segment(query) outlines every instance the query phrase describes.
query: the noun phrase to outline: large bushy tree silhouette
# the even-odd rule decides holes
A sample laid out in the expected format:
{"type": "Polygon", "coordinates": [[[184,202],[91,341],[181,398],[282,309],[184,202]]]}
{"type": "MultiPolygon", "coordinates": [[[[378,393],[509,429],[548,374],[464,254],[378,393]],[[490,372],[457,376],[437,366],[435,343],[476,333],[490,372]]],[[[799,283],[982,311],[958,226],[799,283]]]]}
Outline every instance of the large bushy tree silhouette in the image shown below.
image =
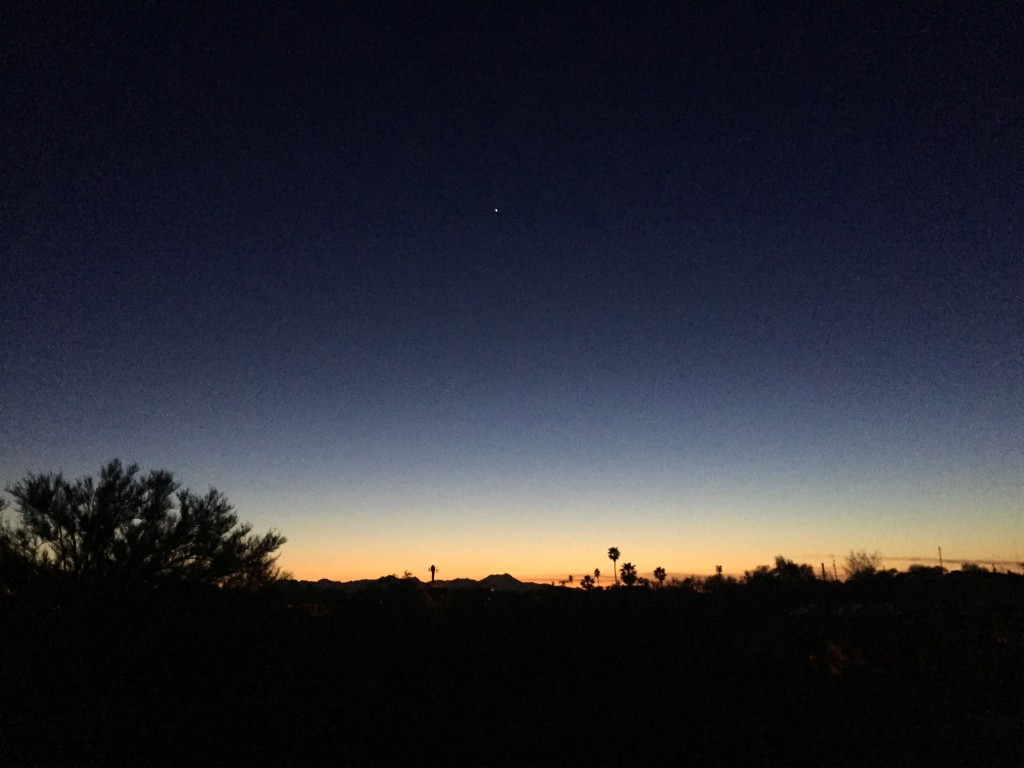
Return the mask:
{"type": "Polygon", "coordinates": [[[778,582],[794,583],[801,582],[814,582],[816,578],[813,567],[807,564],[798,564],[780,555],[775,558],[775,565],[771,568],[765,565],[759,565],[752,571],[745,571],[743,581],[748,584],[754,585],[778,582]]]}
{"type": "Polygon", "coordinates": [[[879,552],[875,552],[869,553],[865,550],[856,551],[851,550],[846,558],[846,562],[844,567],[847,577],[852,579],[869,577],[879,572],[882,568],[882,558],[879,552]]]}
{"type": "Polygon", "coordinates": [[[0,580],[9,584],[35,576],[54,575],[80,581],[103,582],[158,583],[181,581],[222,586],[256,586],[275,580],[280,574],[275,564],[277,552],[287,539],[272,530],[262,535],[253,534],[250,524],[241,524],[225,496],[212,488],[203,496],[181,488],[170,472],[158,469],[141,476],[135,463],[126,467],[116,458],[101,469],[98,481],[88,476],[71,482],[59,474],[31,474],[5,489],[13,498],[16,521],[0,520],[0,580]]]}
{"type": "Polygon", "coordinates": [[[634,586],[638,580],[638,573],[635,565],[627,561],[621,568],[621,576],[623,584],[628,587],[634,586]]]}

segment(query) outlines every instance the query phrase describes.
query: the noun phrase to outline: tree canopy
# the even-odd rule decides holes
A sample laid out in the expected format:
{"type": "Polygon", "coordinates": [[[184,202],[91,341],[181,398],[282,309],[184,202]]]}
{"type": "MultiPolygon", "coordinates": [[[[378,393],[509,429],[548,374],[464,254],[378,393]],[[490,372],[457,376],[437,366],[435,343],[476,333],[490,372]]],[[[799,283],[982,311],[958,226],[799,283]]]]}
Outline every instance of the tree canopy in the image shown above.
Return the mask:
{"type": "Polygon", "coordinates": [[[632,587],[637,583],[639,576],[635,565],[630,562],[626,562],[621,568],[621,576],[623,584],[628,587],[632,587]]]}
{"type": "Polygon", "coordinates": [[[848,578],[861,578],[873,575],[881,570],[882,566],[882,558],[879,552],[868,553],[866,550],[855,551],[851,550],[846,558],[846,562],[844,567],[848,578]]]}
{"type": "Polygon", "coordinates": [[[275,554],[287,540],[273,529],[262,535],[252,534],[252,525],[241,523],[224,495],[212,487],[203,496],[181,488],[170,471],[156,469],[142,476],[136,463],[126,467],[116,458],[101,469],[98,480],[87,476],[70,482],[61,474],[29,474],[5,490],[13,497],[16,522],[0,517],[0,584],[14,585],[34,577],[53,575],[89,582],[161,583],[179,581],[230,587],[257,586],[279,578],[275,554]]]}
{"type": "Polygon", "coordinates": [[[764,584],[776,582],[812,582],[816,580],[813,567],[807,564],[798,564],[780,555],[775,558],[775,565],[771,568],[765,565],[760,565],[752,571],[744,571],[744,581],[749,584],[764,584]]]}

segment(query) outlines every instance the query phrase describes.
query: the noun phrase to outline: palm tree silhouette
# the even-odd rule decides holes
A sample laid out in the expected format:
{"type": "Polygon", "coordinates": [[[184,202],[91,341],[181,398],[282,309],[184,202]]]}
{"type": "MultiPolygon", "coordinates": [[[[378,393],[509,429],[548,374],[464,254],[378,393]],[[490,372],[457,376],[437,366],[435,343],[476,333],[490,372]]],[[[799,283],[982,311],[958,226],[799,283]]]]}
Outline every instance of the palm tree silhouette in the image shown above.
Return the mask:
{"type": "Polygon", "coordinates": [[[625,586],[630,587],[637,583],[638,577],[636,566],[628,561],[622,566],[621,571],[622,580],[625,586]]]}
{"type": "Polygon", "coordinates": [[[595,568],[594,573],[594,578],[596,582],[597,586],[600,586],[600,581],[599,581],[601,574],[601,572],[599,568],[595,568]]]}
{"type": "Polygon", "coordinates": [[[613,564],[613,578],[614,576],[616,587],[618,582],[618,578],[616,570],[615,565],[620,556],[619,548],[615,547],[610,547],[608,551],[608,557],[612,560],[613,564]]]}
{"type": "Polygon", "coordinates": [[[666,576],[666,572],[664,568],[659,566],[655,568],[653,574],[659,583],[659,588],[663,586],[666,576]]]}

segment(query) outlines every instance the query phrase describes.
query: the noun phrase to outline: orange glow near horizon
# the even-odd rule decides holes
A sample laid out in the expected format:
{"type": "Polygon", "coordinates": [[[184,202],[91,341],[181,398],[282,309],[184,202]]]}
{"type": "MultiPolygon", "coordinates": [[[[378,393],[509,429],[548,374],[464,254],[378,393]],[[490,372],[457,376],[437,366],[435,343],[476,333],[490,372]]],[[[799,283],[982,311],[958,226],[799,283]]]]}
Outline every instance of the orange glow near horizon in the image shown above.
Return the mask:
{"type": "MultiPolygon", "coordinates": [[[[496,568],[457,558],[449,561],[440,559],[434,561],[403,566],[396,560],[393,566],[376,567],[373,558],[366,558],[346,565],[334,558],[321,558],[298,561],[282,554],[277,565],[297,580],[316,581],[323,579],[341,582],[380,578],[389,575],[401,576],[407,571],[423,582],[430,581],[429,565],[437,565],[436,579],[441,580],[464,578],[479,580],[491,575],[507,573],[521,581],[555,585],[572,575],[574,587],[587,574],[593,575],[595,567],[601,571],[600,584],[604,586],[613,583],[612,562],[606,558],[606,563],[596,562],[593,568],[579,567],[558,572],[534,563],[524,563],[518,568],[512,562],[496,568]]],[[[738,557],[709,558],[709,564],[703,567],[677,568],[666,566],[666,583],[672,580],[714,575],[716,566],[721,564],[723,575],[737,577],[761,565],[771,566],[776,555],[780,554],[798,563],[811,565],[818,576],[823,564],[828,579],[835,573],[843,579],[847,551],[834,557],[800,557],[781,552],[755,560],[738,557]]],[[[948,570],[957,570],[964,561],[984,566],[1018,571],[1022,568],[1017,560],[967,556],[961,552],[944,550],[943,563],[948,570]]],[[[912,564],[938,565],[938,556],[883,556],[883,567],[902,571],[912,564]]],[[[660,563],[648,565],[622,556],[617,563],[619,568],[626,562],[634,562],[638,567],[639,575],[654,581],[653,571],[660,563]]]]}
{"type": "Polygon", "coordinates": [[[549,583],[602,570],[602,583],[613,575],[607,548],[617,546],[621,553],[618,566],[631,561],[644,577],[661,565],[670,575],[712,575],[719,564],[726,574],[739,575],[760,565],[771,565],[777,555],[821,569],[841,571],[849,551],[880,552],[886,567],[904,569],[912,562],[932,563],[941,545],[947,565],[967,560],[983,565],[1020,563],[1019,542],[1024,545],[1024,524],[1016,498],[1007,489],[964,480],[936,489],[870,480],[832,484],[750,479],[734,484],[689,485],[669,478],[625,482],[609,478],[599,487],[510,479],[493,486],[482,486],[479,478],[413,481],[354,490],[341,482],[312,495],[306,486],[243,484],[222,488],[257,531],[275,527],[287,537],[278,565],[299,579],[349,581],[410,572],[422,580],[429,579],[429,566],[437,565],[439,579],[474,578],[507,573],[519,579],[549,583]]]}

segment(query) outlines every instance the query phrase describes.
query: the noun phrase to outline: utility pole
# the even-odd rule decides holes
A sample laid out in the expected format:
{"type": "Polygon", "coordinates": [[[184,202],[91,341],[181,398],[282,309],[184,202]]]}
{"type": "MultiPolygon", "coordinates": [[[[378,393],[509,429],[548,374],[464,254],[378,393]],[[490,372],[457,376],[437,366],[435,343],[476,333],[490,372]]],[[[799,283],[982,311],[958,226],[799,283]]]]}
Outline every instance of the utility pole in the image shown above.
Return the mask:
{"type": "Polygon", "coordinates": [[[837,570],[834,556],[832,559],[833,572],[834,580],[838,582],[837,570]]]}
{"type": "Polygon", "coordinates": [[[938,555],[939,559],[940,569],[944,570],[942,551],[942,549],[940,545],[938,548],[938,555]]]}

